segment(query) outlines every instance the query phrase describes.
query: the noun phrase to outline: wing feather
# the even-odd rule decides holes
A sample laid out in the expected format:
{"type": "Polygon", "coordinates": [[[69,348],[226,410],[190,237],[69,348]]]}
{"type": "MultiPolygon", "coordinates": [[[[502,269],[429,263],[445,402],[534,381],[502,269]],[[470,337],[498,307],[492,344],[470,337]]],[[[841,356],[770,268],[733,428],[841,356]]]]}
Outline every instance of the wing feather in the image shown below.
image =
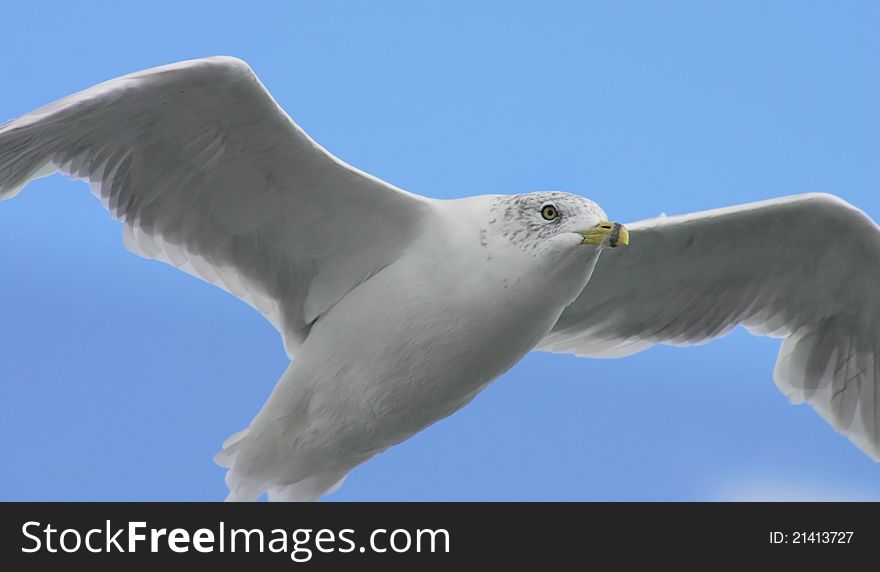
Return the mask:
{"type": "Polygon", "coordinates": [[[158,67],[106,82],[56,102],[0,126],[0,198],[12,198],[28,181],[58,171],[87,180],[110,214],[124,222],[124,245],[140,255],[164,261],[229,291],[261,311],[282,332],[289,354],[303,341],[312,323],[354,286],[394,260],[417,231],[430,203],[348,166],[313,142],[280,108],[245,63],[230,57],[215,57],[158,67]]]}
{"type": "Polygon", "coordinates": [[[793,403],[808,402],[836,429],[843,433],[874,459],[880,461],[880,405],[878,401],[880,342],[880,228],[865,214],[832,195],[809,194],[674,217],[659,218],[628,225],[631,246],[604,252],[587,287],[565,311],[538,349],[595,357],[617,357],[641,351],[657,343],[684,345],[702,343],[725,334],[740,323],[756,334],[784,338],[773,376],[778,387],[793,403]]]}

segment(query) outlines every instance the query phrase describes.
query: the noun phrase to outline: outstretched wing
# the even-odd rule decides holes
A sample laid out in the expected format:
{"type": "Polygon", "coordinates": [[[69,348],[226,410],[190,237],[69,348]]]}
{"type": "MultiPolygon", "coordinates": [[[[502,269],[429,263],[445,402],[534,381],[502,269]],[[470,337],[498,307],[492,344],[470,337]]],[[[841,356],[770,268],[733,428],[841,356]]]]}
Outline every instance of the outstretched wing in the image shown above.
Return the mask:
{"type": "Polygon", "coordinates": [[[696,344],[721,336],[740,323],[756,334],[784,337],[773,376],[777,385],[794,403],[808,402],[837,429],[873,458],[880,462],[880,234],[880,229],[865,214],[834,196],[809,194],[674,217],[653,219],[629,225],[630,247],[604,251],[589,284],[565,311],[538,349],[595,357],[616,357],[636,353],[656,343],[696,344]]]}
{"type": "Polygon", "coordinates": [[[230,57],[214,57],[155,68],[106,82],[0,125],[0,199],[13,197],[28,181],[58,171],[87,180],[113,216],[124,221],[125,246],[141,255],[165,261],[231,292],[261,311],[282,332],[289,355],[300,344],[314,321],[356,285],[396,259],[417,228],[429,202],[350,167],[318,146],[284,113],[245,63],[230,57]]]}

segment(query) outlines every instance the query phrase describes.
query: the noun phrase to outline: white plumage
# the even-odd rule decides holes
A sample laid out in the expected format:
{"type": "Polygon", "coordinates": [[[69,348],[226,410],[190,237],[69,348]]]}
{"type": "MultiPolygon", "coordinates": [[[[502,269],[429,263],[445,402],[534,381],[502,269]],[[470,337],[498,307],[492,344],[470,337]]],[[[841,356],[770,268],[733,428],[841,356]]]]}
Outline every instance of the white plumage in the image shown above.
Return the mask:
{"type": "Polygon", "coordinates": [[[626,356],[656,343],[689,344],[716,338],[741,323],[755,333],[785,338],[774,375],[777,385],[794,402],[807,402],[871,457],[880,461],[880,402],[876,321],[880,299],[880,232],[867,215],[829,195],[805,195],[628,225],[631,246],[610,250],[608,240],[584,244],[605,214],[590,200],[560,193],[473,197],[443,202],[404,192],[339,161],[315,143],[281,110],[245,63],[224,56],[165,66],[106,82],[0,126],[0,198],[11,198],[30,180],[59,170],[89,181],[112,215],[124,221],[126,247],[146,257],[162,260],[229,291],[259,310],[279,329],[293,362],[250,427],[228,439],[216,460],[229,468],[230,499],[311,500],[337,487],[353,467],[456,410],[533,348],[596,357],[626,356]]]}

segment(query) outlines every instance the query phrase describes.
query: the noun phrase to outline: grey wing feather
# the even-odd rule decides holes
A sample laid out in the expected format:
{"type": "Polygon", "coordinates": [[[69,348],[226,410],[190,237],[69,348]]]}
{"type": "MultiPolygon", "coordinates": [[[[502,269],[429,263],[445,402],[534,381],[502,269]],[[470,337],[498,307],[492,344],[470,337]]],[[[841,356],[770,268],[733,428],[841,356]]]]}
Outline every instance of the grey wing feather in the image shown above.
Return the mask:
{"type": "Polygon", "coordinates": [[[155,68],[106,82],[58,101],[0,126],[0,199],[13,197],[29,180],[58,171],[90,181],[93,190],[113,216],[123,221],[126,247],[142,255],[162,260],[230,291],[261,311],[282,332],[288,353],[292,353],[308,333],[311,323],[358,283],[394,260],[417,228],[427,202],[350,167],[318,146],[282,111],[245,63],[230,57],[214,57],[155,68]]]}
{"type": "Polygon", "coordinates": [[[867,215],[832,195],[809,194],[680,216],[660,218],[629,225],[630,247],[604,251],[589,284],[565,311],[538,349],[596,357],[617,357],[641,351],[657,343],[685,345],[701,343],[725,334],[740,323],[753,333],[783,338],[774,374],[776,384],[794,403],[808,402],[837,429],[874,459],[880,461],[880,231],[867,215]]]}

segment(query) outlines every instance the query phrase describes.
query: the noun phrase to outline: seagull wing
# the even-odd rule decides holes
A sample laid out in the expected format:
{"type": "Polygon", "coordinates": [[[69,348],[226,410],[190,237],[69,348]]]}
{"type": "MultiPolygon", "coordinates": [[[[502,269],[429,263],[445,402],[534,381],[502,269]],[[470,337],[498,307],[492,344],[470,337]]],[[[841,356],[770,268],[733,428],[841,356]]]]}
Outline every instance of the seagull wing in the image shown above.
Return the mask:
{"type": "Polygon", "coordinates": [[[834,196],[809,194],[674,217],[652,219],[629,225],[630,247],[605,250],[588,284],[537,349],[595,357],[617,357],[638,352],[657,343],[683,345],[701,343],[725,334],[740,323],[756,334],[783,338],[774,373],[776,385],[795,403],[808,402],[837,430],[844,434],[877,462],[880,458],[880,230],[870,217],[834,196]]]}
{"type": "Polygon", "coordinates": [[[12,198],[28,181],[58,171],[90,181],[93,190],[113,216],[123,221],[125,246],[146,257],[162,260],[226,289],[262,312],[281,332],[289,355],[304,340],[312,323],[356,285],[395,260],[417,230],[428,201],[395,188],[338,160],[314,142],[287,116],[244,62],[230,57],[214,57],[160,67],[115,79],[58,101],[0,126],[0,198],[12,198]]]}

